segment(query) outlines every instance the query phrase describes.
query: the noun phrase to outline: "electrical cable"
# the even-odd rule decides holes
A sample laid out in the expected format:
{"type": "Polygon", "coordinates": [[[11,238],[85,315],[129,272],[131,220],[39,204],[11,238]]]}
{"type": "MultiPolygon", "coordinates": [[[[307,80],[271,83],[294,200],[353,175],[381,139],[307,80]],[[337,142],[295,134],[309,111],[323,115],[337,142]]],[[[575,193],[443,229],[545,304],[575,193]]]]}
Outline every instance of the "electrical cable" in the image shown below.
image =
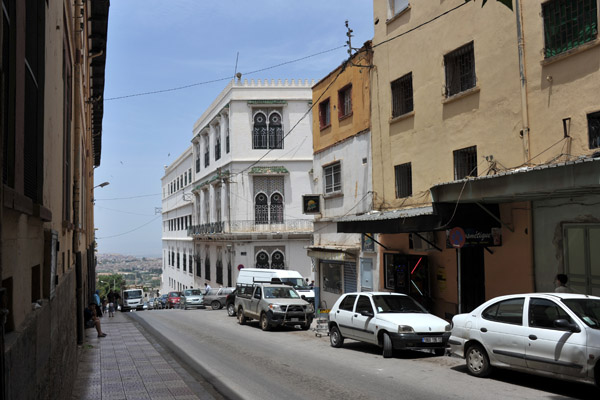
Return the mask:
{"type": "Polygon", "coordinates": [[[150,215],[148,214],[144,214],[131,212],[120,210],[103,207],[96,205],[93,207],[97,208],[112,211],[117,212],[134,215],[143,216],[154,216],[155,214],[150,215]]]}
{"type": "Polygon", "coordinates": [[[144,224],[126,232],[120,234],[102,237],[97,237],[96,240],[112,238],[122,236],[130,233],[140,229],[151,223],[161,217],[163,216],[161,215],[156,216],[156,217],[144,224]]]}
{"type": "Polygon", "coordinates": [[[151,194],[143,195],[128,197],[118,198],[114,198],[100,199],[94,198],[94,201],[98,201],[103,200],[103,201],[120,200],[124,200],[140,198],[146,197],[157,196],[161,195],[161,193],[154,193],[156,194],[151,194]]]}
{"type": "MultiPolygon", "coordinates": [[[[224,81],[228,81],[232,79],[230,75],[229,77],[225,77],[176,87],[164,89],[119,96],[104,99],[104,101],[110,101],[123,99],[127,98],[136,97],[168,92],[177,91],[197,86],[224,81]]],[[[286,65],[301,61],[327,53],[346,47],[346,45],[342,45],[334,48],[316,53],[296,59],[284,62],[271,66],[248,72],[242,74],[245,76],[254,74],[276,68],[286,65]]]]}

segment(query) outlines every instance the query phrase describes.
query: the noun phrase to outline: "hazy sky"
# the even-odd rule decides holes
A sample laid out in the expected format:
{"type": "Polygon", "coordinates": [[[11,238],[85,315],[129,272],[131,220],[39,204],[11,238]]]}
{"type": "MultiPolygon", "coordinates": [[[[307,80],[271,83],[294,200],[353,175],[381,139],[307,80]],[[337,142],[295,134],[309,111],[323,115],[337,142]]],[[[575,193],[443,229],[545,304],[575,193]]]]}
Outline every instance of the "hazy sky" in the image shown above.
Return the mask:
{"type": "MultiPolygon", "coordinates": [[[[239,57],[237,70],[242,73],[255,71],[342,46],[346,43],[345,19],[354,31],[352,47],[359,47],[373,36],[372,0],[112,0],[110,5],[108,35],[101,166],[95,171],[95,185],[109,180],[110,185],[95,189],[95,226],[99,252],[161,257],[161,217],[154,209],[161,207],[161,178],[164,173],[164,165],[170,164],[190,144],[193,124],[223,89],[234,74],[237,52],[239,57]],[[133,95],[188,86],[195,85],[184,89],[137,96],[133,95]],[[224,79],[213,83],[193,85],[219,79],[224,79]]],[[[250,79],[321,79],[340,64],[347,56],[346,47],[317,56],[244,77],[250,79]]]]}

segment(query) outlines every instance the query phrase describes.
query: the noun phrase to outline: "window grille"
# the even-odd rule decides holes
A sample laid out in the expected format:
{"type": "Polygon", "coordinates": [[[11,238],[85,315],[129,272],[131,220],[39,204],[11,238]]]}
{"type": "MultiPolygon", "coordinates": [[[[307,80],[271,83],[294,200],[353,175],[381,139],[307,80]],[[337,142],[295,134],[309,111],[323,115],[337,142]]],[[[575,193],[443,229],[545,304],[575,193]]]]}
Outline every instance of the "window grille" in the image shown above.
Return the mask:
{"type": "Polygon", "coordinates": [[[259,193],[255,199],[255,224],[269,224],[269,210],[268,206],[267,197],[264,193],[259,193]]]}
{"type": "Polygon", "coordinates": [[[281,123],[281,119],[280,115],[274,112],[270,115],[269,120],[268,133],[269,149],[283,149],[283,129],[281,123]]]}
{"type": "Polygon", "coordinates": [[[544,51],[546,59],[593,40],[597,37],[598,30],[597,11],[597,0],[553,0],[542,4],[542,15],[543,13],[545,47],[544,51]]]}
{"type": "Polygon", "coordinates": [[[211,280],[211,269],[209,253],[208,247],[206,250],[205,263],[205,280],[211,280]]]}
{"type": "Polygon", "coordinates": [[[475,87],[476,83],[475,69],[474,50],[473,42],[471,42],[445,55],[444,59],[446,75],[446,96],[448,97],[475,87]]]}
{"type": "Polygon", "coordinates": [[[454,179],[457,180],[462,179],[469,176],[477,176],[477,155],[476,146],[472,146],[470,147],[461,149],[453,151],[454,159],[454,179]]]}
{"type": "Polygon", "coordinates": [[[218,132],[216,136],[215,147],[215,160],[219,160],[221,156],[221,142],[220,135],[218,132]]]}
{"type": "Polygon", "coordinates": [[[256,259],[256,268],[270,269],[269,268],[269,257],[267,253],[263,251],[262,251],[257,254],[256,259]]]}
{"type": "Polygon", "coordinates": [[[187,270],[187,258],[185,257],[185,253],[183,253],[182,256],[182,263],[183,271],[186,272],[187,270]]]}
{"type": "Polygon", "coordinates": [[[319,104],[319,114],[320,128],[323,129],[329,126],[331,122],[330,119],[330,103],[329,99],[326,99],[319,104]]]}
{"type": "Polygon", "coordinates": [[[188,262],[189,264],[189,273],[192,274],[193,274],[193,258],[191,254],[189,254],[188,262]]]}
{"type": "Polygon", "coordinates": [[[412,172],[411,163],[404,163],[406,164],[396,165],[395,168],[396,198],[402,198],[412,196],[412,172]]]}
{"type": "Polygon", "coordinates": [[[262,113],[257,113],[254,118],[253,135],[253,149],[267,149],[267,131],[266,116],[262,113]]]}
{"type": "Polygon", "coordinates": [[[283,213],[283,198],[280,193],[275,193],[271,196],[270,213],[270,222],[273,224],[280,224],[284,222],[283,213]]]}
{"type": "Polygon", "coordinates": [[[350,85],[339,91],[338,96],[339,97],[338,102],[338,117],[340,118],[344,117],[348,115],[352,112],[352,86],[350,85]]]}
{"type": "Polygon", "coordinates": [[[275,251],[272,255],[271,268],[274,269],[285,269],[285,266],[284,257],[283,253],[279,251],[275,251]]]}
{"type": "Polygon", "coordinates": [[[590,149],[600,148],[600,111],[587,115],[588,122],[588,126],[589,144],[590,149]]]}
{"type": "Polygon", "coordinates": [[[413,96],[412,77],[412,73],[409,73],[391,83],[392,97],[392,117],[394,118],[413,111],[413,96]]]}
{"type": "Polygon", "coordinates": [[[341,191],[341,166],[339,162],[336,163],[325,167],[324,166],[323,170],[325,185],[325,193],[332,193],[337,191],[341,191]]]}
{"type": "Polygon", "coordinates": [[[216,281],[219,285],[223,283],[223,273],[222,252],[222,248],[218,246],[217,251],[216,272],[216,281]]]}
{"type": "Polygon", "coordinates": [[[180,269],[180,256],[178,251],[176,254],[176,265],[177,269],[180,269]]]}

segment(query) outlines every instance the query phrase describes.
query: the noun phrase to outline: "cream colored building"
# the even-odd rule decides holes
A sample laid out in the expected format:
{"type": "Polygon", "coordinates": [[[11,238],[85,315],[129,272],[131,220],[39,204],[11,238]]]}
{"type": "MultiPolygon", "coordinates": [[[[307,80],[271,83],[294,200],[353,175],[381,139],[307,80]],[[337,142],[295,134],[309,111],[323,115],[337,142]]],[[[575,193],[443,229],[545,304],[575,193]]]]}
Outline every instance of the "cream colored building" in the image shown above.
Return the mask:
{"type": "Polygon", "coordinates": [[[87,2],[2,0],[0,26],[2,48],[1,57],[0,123],[2,156],[0,271],[0,306],[2,377],[0,399],[35,398],[69,398],[76,371],[78,344],[83,342],[83,309],[91,298],[95,279],[93,195],[94,185],[94,167],[100,166],[105,59],[109,0],[97,0],[87,2]]]}
{"type": "Polygon", "coordinates": [[[439,2],[412,2],[396,0],[375,0],[372,83],[372,136],[374,213],[344,218],[337,227],[344,232],[377,232],[385,249],[381,258],[380,289],[406,291],[421,298],[443,317],[467,310],[496,295],[537,290],[551,291],[554,274],[566,272],[579,292],[600,293],[600,258],[592,245],[600,234],[597,175],[600,170],[598,155],[600,132],[600,86],[598,22],[598,1],[513,1],[513,11],[498,2],[481,3],[458,0],[439,2]],[[424,275],[413,281],[412,271],[419,272],[425,266],[424,275]],[[466,236],[466,244],[460,251],[453,248],[462,246],[459,236],[466,236]]]}

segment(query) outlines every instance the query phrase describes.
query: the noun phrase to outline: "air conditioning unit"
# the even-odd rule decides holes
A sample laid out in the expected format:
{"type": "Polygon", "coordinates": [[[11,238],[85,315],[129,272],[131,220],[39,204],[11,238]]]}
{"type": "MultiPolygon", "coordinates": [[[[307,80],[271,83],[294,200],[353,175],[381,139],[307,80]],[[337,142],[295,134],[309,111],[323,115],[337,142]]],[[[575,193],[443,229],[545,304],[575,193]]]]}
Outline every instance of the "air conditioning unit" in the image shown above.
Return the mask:
{"type": "Polygon", "coordinates": [[[435,244],[435,237],[434,232],[423,232],[418,234],[410,233],[410,243],[412,244],[411,249],[415,251],[428,251],[436,249],[431,243],[435,244]],[[423,238],[427,240],[423,240],[423,238]]]}

